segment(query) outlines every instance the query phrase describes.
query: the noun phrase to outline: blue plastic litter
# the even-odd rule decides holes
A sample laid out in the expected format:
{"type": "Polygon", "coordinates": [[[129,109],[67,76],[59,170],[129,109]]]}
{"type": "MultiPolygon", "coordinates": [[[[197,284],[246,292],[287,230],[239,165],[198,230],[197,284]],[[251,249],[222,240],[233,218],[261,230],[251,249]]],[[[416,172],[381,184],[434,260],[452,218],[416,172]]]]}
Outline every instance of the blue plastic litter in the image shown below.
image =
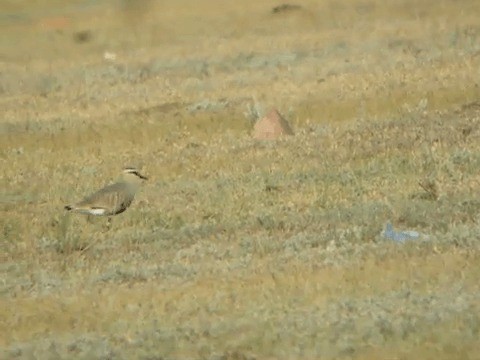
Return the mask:
{"type": "Polygon", "coordinates": [[[415,231],[395,231],[393,228],[392,223],[388,222],[385,229],[383,233],[384,238],[395,241],[396,242],[403,243],[409,240],[414,240],[419,239],[420,235],[421,234],[415,231]]]}

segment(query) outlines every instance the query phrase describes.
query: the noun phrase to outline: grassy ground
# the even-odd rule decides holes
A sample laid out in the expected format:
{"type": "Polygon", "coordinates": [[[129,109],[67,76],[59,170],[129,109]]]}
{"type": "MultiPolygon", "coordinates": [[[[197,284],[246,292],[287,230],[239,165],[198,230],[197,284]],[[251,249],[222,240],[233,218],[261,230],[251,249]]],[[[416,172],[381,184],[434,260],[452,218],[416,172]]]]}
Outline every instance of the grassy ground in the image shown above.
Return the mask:
{"type": "Polygon", "coordinates": [[[50,0],[2,2],[0,49],[0,165],[2,169],[0,196],[0,353],[2,358],[136,359],[476,359],[480,350],[480,197],[480,34],[478,1],[303,1],[300,9],[273,13],[278,1],[184,1],[64,2],[50,0]],[[150,178],[129,210],[113,219],[112,228],[105,232],[103,218],[89,222],[82,216],[65,216],[62,206],[115,179],[124,165],[137,164],[150,178]],[[254,142],[249,135],[253,124],[248,114],[252,106],[263,112],[275,105],[291,122],[297,135],[273,142],[254,142]],[[392,243],[379,235],[388,220],[397,228],[419,230],[423,238],[404,244],[392,243]]]}

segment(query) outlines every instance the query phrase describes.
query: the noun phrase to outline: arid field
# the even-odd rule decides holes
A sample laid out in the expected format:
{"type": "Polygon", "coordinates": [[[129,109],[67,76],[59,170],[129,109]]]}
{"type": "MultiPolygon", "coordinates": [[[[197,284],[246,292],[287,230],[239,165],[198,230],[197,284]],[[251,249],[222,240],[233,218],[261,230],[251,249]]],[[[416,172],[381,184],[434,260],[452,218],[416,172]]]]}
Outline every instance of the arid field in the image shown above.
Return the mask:
{"type": "Polygon", "coordinates": [[[310,0],[292,2],[241,0],[103,0],[7,0],[0,3],[0,359],[380,359],[480,359],[480,0],[310,0]],[[115,180],[125,165],[137,165],[148,178],[129,209],[106,226],[107,218],[66,213],[64,206],[115,180]],[[255,141],[251,135],[253,123],[272,108],[279,109],[296,133],[273,141],[255,141]],[[388,221],[399,231],[417,231],[420,237],[400,244],[381,235],[388,221]]]}

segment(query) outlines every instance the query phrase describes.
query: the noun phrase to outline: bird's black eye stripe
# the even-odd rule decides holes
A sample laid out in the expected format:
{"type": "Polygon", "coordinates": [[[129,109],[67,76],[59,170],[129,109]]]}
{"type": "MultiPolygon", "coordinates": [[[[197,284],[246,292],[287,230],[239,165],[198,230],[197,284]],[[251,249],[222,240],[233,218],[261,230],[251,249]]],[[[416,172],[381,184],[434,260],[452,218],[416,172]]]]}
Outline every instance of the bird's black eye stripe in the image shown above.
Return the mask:
{"type": "Polygon", "coordinates": [[[125,171],[126,172],[130,174],[136,175],[136,176],[140,178],[145,179],[145,177],[138,172],[138,170],[131,168],[126,168],[125,171]]]}
{"type": "Polygon", "coordinates": [[[147,179],[145,176],[141,175],[138,171],[134,171],[133,174],[134,174],[140,178],[143,179],[147,179]]]}

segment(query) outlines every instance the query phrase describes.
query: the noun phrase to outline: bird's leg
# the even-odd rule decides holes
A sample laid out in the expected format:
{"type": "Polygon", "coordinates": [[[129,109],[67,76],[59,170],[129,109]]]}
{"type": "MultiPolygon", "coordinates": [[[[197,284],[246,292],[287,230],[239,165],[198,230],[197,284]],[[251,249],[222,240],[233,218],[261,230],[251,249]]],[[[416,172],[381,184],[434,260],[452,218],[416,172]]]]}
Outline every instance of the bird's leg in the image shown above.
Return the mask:
{"type": "Polygon", "coordinates": [[[107,220],[106,229],[107,231],[111,229],[112,218],[109,216],[107,220]]]}

